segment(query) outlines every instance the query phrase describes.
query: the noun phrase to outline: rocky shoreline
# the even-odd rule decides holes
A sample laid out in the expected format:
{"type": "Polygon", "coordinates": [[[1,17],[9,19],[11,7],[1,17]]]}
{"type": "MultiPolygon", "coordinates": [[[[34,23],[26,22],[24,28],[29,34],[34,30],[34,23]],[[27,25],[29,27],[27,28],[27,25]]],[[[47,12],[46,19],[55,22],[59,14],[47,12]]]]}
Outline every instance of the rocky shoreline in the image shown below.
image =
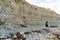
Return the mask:
{"type": "MultiPolygon", "coordinates": [[[[34,29],[34,27],[33,28],[34,30],[32,30],[32,27],[22,27],[22,29],[25,29],[25,32],[23,32],[24,30],[22,32],[21,31],[18,31],[15,33],[12,32],[5,36],[2,37],[0,37],[1,40],[6,40],[7,39],[7,40],[60,40],[60,38],[58,38],[58,33],[60,33],[58,31],[60,31],[57,29],[57,32],[52,30],[52,32],[47,33],[45,30],[37,29],[38,27],[34,29]],[[27,28],[28,28],[29,31],[27,31],[27,28]],[[16,35],[16,34],[18,34],[16,35]],[[13,36],[13,35],[15,35],[13,36]],[[19,36],[19,35],[21,35],[19,36]],[[29,29],[30,29],[30,30],[29,29]],[[56,34],[57,33],[57,34],[56,34]],[[17,36],[18,35],[18,36],[17,36]]],[[[56,29],[53,28],[54,30],[56,30],[56,29]]],[[[21,28],[20,28],[21,29],[21,28]]],[[[59,34],[60,35],[60,34],[59,34]]],[[[60,37],[60,36],[59,37],[60,37]]]]}

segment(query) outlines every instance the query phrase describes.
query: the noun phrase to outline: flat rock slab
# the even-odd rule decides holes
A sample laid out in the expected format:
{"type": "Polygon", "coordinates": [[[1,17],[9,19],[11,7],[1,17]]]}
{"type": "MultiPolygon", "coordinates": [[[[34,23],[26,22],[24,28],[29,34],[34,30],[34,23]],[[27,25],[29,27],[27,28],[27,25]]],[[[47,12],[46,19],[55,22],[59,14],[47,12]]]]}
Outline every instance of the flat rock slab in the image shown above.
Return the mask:
{"type": "Polygon", "coordinates": [[[52,34],[60,36],[60,32],[53,32],[52,34]]]}

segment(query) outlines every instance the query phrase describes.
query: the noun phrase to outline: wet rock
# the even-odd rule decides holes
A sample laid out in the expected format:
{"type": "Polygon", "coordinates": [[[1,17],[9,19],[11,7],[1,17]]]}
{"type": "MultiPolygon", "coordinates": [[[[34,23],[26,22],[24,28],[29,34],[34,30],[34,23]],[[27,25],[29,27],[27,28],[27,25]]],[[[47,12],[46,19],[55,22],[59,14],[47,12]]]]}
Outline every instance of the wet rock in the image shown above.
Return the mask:
{"type": "Polygon", "coordinates": [[[48,33],[52,31],[46,29],[42,29],[42,33],[44,30],[47,34],[48,33]]]}
{"type": "Polygon", "coordinates": [[[31,34],[31,32],[24,32],[24,34],[31,34]]]}
{"type": "Polygon", "coordinates": [[[59,26],[49,26],[53,28],[54,28],[59,26]]]}
{"type": "Polygon", "coordinates": [[[21,34],[19,32],[15,35],[17,35],[17,39],[20,40],[26,40],[26,37],[25,37],[21,34]]]}
{"type": "Polygon", "coordinates": [[[34,30],[36,31],[31,31],[34,32],[41,33],[41,31],[39,30],[34,30]]]}
{"type": "Polygon", "coordinates": [[[16,35],[18,39],[21,39],[21,34],[18,32],[16,35]]]}
{"type": "Polygon", "coordinates": [[[21,24],[21,27],[28,27],[25,25],[21,24]]]}
{"type": "Polygon", "coordinates": [[[19,40],[16,38],[12,38],[12,40],[19,40]]]}
{"type": "Polygon", "coordinates": [[[0,40],[6,40],[6,38],[0,38],[0,40]]]}
{"type": "Polygon", "coordinates": [[[11,36],[10,34],[6,34],[6,37],[7,39],[12,37],[11,36]]]}
{"type": "Polygon", "coordinates": [[[10,33],[12,39],[14,36],[14,34],[12,33],[10,33]]]}
{"type": "Polygon", "coordinates": [[[7,35],[7,40],[9,38],[13,38],[15,36],[13,35],[15,34],[11,33],[7,35]]]}
{"type": "Polygon", "coordinates": [[[26,40],[26,38],[22,38],[22,40],[26,40]]]}

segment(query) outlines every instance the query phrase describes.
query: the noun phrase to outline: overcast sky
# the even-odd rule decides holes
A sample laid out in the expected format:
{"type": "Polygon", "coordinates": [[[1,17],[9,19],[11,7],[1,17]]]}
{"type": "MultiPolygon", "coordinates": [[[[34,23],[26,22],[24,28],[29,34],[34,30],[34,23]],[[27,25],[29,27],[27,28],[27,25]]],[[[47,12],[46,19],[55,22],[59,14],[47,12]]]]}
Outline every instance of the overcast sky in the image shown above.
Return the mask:
{"type": "Polygon", "coordinates": [[[60,0],[25,0],[27,1],[31,4],[36,5],[42,7],[49,8],[60,14],[60,0]]]}

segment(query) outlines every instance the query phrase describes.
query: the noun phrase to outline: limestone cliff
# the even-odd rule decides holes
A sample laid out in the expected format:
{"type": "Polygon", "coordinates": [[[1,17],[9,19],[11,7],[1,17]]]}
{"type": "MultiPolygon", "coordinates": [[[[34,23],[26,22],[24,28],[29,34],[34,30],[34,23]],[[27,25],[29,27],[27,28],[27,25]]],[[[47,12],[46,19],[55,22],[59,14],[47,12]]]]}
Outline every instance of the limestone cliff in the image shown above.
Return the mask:
{"type": "Polygon", "coordinates": [[[42,7],[38,7],[34,5],[30,4],[24,0],[0,0],[0,19],[6,20],[4,21],[7,22],[11,22],[17,25],[23,24],[26,25],[40,25],[42,21],[43,20],[47,20],[45,19],[50,20],[57,20],[59,16],[57,13],[52,10],[43,8],[42,7]]]}

